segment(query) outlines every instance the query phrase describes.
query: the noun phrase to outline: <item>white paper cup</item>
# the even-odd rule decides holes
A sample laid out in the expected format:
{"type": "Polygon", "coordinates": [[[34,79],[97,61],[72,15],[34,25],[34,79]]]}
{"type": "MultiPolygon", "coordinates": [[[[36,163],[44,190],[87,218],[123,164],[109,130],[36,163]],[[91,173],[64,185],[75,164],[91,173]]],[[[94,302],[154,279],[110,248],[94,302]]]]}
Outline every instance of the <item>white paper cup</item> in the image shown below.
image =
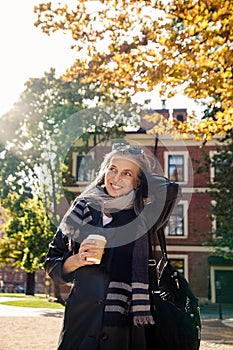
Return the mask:
{"type": "Polygon", "coordinates": [[[95,264],[100,264],[100,262],[102,258],[104,251],[104,250],[106,243],[107,242],[105,237],[100,235],[95,234],[91,234],[86,238],[88,239],[95,240],[97,245],[97,247],[96,248],[92,248],[91,251],[95,251],[97,254],[97,256],[93,257],[87,257],[86,260],[88,261],[95,262],[95,264]]]}

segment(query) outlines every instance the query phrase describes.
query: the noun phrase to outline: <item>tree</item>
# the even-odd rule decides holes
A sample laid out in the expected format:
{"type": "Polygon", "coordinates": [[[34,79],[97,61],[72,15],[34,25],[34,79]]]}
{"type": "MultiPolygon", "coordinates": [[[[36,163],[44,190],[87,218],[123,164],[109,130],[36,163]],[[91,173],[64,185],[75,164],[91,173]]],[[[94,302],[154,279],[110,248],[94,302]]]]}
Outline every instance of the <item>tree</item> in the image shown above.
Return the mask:
{"type": "Polygon", "coordinates": [[[75,4],[62,6],[53,1],[35,6],[35,12],[38,16],[35,25],[39,27],[47,34],[60,30],[71,35],[74,41],[73,47],[77,52],[77,59],[71,67],[66,71],[66,78],[71,80],[80,76],[84,83],[98,82],[100,91],[117,91],[117,95],[122,95],[126,92],[132,95],[140,91],[150,91],[159,86],[162,96],[169,97],[182,90],[184,94],[196,100],[219,109],[214,117],[209,117],[201,121],[191,116],[187,122],[176,124],[178,132],[193,133],[196,138],[201,138],[204,134],[207,140],[214,135],[223,135],[233,128],[233,111],[232,107],[233,95],[232,83],[233,79],[233,57],[232,53],[233,33],[233,3],[228,0],[223,3],[221,0],[208,1],[204,0],[196,1],[190,0],[186,1],[174,0],[168,2],[157,0],[140,1],[136,0],[99,0],[94,8],[93,1],[77,0],[75,4]]]}
{"type": "Polygon", "coordinates": [[[2,131],[11,129],[11,133],[6,133],[8,137],[5,141],[5,147],[21,161],[24,167],[28,168],[41,190],[41,194],[48,212],[56,225],[57,221],[57,203],[61,195],[64,195],[64,181],[73,181],[68,175],[67,155],[74,141],[79,137],[82,141],[80,152],[87,151],[89,147],[90,134],[94,134],[97,142],[122,135],[125,121],[136,114],[135,110],[137,107],[130,103],[122,104],[117,101],[113,104],[109,95],[98,92],[98,84],[82,84],[79,79],[68,82],[56,77],[55,70],[52,69],[41,78],[32,78],[25,83],[26,87],[13,109],[4,116],[2,124],[2,131]],[[19,121],[15,129],[15,120],[19,121]],[[95,106],[90,109],[89,105],[95,106]]]}
{"type": "Polygon", "coordinates": [[[30,166],[1,144],[3,150],[1,154],[0,163],[0,189],[1,206],[7,214],[5,221],[1,228],[2,233],[0,241],[0,261],[1,265],[5,265],[9,264],[18,268],[25,270],[27,274],[26,294],[34,295],[35,279],[35,271],[42,267],[43,262],[47,246],[54,233],[54,226],[51,219],[49,219],[41,199],[38,199],[34,194],[36,189],[35,182],[33,186],[33,179],[35,177],[30,166]]]}
{"type": "Polygon", "coordinates": [[[10,211],[8,219],[4,228],[4,237],[0,241],[0,263],[4,265],[10,264],[12,266],[25,270],[27,274],[26,295],[34,295],[35,287],[35,271],[43,268],[44,261],[49,242],[51,241],[52,236],[55,232],[55,228],[51,220],[49,219],[44,207],[42,200],[38,198],[25,197],[16,193],[11,193],[8,198],[10,211]]]}
{"type": "Polygon", "coordinates": [[[215,227],[207,243],[213,247],[214,247],[214,253],[219,256],[232,259],[233,243],[233,219],[232,215],[233,203],[233,133],[230,134],[224,142],[224,144],[218,147],[217,151],[209,161],[214,170],[214,176],[213,180],[209,185],[210,190],[208,191],[213,201],[210,208],[212,219],[215,223],[215,227]]]}
{"type": "MultiPolygon", "coordinates": [[[[3,138],[3,155],[2,162],[9,166],[2,168],[2,172],[7,171],[4,181],[10,176],[11,169],[9,161],[11,156],[17,163],[17,172],[14,168],[14,174],[22,178],[22,171],[24,171],[23,178],[27,179],[23,186],[25,188],[30,182],[30,178],[34,187],[34,191],[40,191],[47,212],[51,217],[55,224],[58,222],[57,213],[57,203],[60,197],[64,194],[63,185],[63,174],[66,173],[66,181],[68,178],[68,167],[66,161],[67,153],[72,145],[76,138],[82,136],[92,124],[90,119],[85,118],[85,112],[81,115],[77,113],[87,107],[84,101],[88,99],[91,100],[93,95],[93,86],[84,86],[77,80],[70,82],[65,82],[55,76],[55,70],[51,68],[51,71],[47,73],[41,78],[31,78],[25,83],[26,88],[21,95],[18,102],[14,106],[3,118],[2,124],[3,138]],[[11,130],[5,134],[8,136],[4,138],[4,131],[11,130]],[[15,120],[18,121],[16,129],[15,127],[15,120]]],[[[6,187],[4,182],[3,187],[6,187]]]]}
{"type": "MultiPolygon", "coordinates": [[[[128,109],[127,113],[122,113],[122,107],[116,103],[114,106],[109,105],[105,108],[88,108],[88,104],[94,99],[95,104],[108,100],[108,96],[104,96],[103,93],[94,92],[96,88],[94,84],[82,85],[78,79],[68,83],[54,75],[56,70],[52,69],[41,78],[32,78],[25,84],[26,88],[21,95],[19,100],[9,112],[3,116],[0,122],[1,126],[0,165],[0,178],[1,206],[8,209],[11,220],[2,246],[3,248],[9,246],[8,238],[13,247],[17,244],[18,253],[14,255],[14,265],[23,267],[32,277],[26,290],[33,290],[34,280],[34,274],[33,269],[37,269],[39,265],[34,264],[34,251],[31,243],[34,234],[38,233],[35,227],[38,223],[39,237],[50,228],[55,228],[47,219],[47,215],[56,227],[59,222],[59,216],[57,204],[62,197],[67,196],[67,191],[64,190],[64,184],[70,184],[73,180],[68,170],[68,152],[74,142],[79,136],[83,143],[80,152],[87,151],[89,146],[90,136],[94,132],[100,141],[123,134],[122,126],[125,118],[132,108],[128,109]],[[38,203],[38,211],[43,203],[45,219],[41,220],[42,214],[38,212],[38,216],[34,217],[33,211],[38,203]],[[15,240],[18,226],[20,243],[15,240]],[[34,209],[30,211],[30,220],[28,220],[28,209],[31,205],[34,209]]],[[[8,249],[4,249],[3,260],[9,261],[7,253],[8,249]]],[[[50,230],[50,240],[52,237],[54,230],[50,230]]],[[[42,244],[41,248],[46,252],[47,248],[42,244]]],[[[40,262],[40,252],[38,258],[40,262]]]]}

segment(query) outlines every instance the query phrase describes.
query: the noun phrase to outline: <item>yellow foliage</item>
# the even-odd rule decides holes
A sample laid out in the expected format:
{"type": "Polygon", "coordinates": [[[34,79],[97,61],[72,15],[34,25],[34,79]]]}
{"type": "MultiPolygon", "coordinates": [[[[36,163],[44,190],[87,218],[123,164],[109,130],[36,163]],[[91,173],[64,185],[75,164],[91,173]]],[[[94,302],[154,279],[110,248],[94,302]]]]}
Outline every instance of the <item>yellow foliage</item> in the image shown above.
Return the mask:
{"type": "Polygon", "coordinates": [[[102,5],[90,12],[90,1],[81,0],[76,2],[76,6],[58,5],[56,0],[35,6],[34,10],[37,15],[35,25],[39,27],[47,34],[60,30],[71,33],[75,43],[73,47],[77,50],[78,60],[66,71],[65,79],[72,79],[81,76],[84,82],[98,82],[102,91],[118,88],[122,93],[126,89],[135,93],[139,91],[151,91],[160,83],[161,92],[165,96],[172,96],[184,86],[184,94],[196,100],[207,100],[208,104],[221,107],[222,113],[216,113],[215,120],[190,120],[182,125],[176,125],[177,130],[187,136],[187,133],[193,133],[194,137],[199,138],[204,137],[208,138],[216,134],[222,135],[232,128],[233,122],[232,110],[233,100],[233,91],[232,87],[233,75],[233,57],[232,53],[233,41],[233,1],[211,0],[188,1],[174,0],[167,2],[159,0],[138,1],[134,0],[101,0],[102,5]],[[80,58],[81,51],[89,53],[80,58]]]}
{"type": "Polygon", "coordinates": [[[161,36],[160,39],[160,44],[163,45],[166,43],[167,39],[167,37],[163,36],[161,36]]]}

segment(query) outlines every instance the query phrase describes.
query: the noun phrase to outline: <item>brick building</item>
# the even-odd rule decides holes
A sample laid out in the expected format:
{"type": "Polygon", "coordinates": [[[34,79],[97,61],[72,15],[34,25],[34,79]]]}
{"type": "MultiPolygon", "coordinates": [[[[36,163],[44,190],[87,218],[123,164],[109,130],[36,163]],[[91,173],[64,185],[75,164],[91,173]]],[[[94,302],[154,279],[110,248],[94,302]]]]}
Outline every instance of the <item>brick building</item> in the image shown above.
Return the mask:
{"type": "MultiPolygon", "coordinates": [[[[197,167],[203,164],[203,157],[201,149],[202,143],[195,140],[191,137],[185,140],[176,140],[169,136],[160,135],[156,141],[156,136],[147,134],[146,130],[151,129],[154,124],[142,118],[139,130],[132,132],[127,132],[124,139],[130,143],[136,144],[145,148],[154,155],[156,143],[156,172],[160,173],[178,182],[182,189],[182,198],[177,205],[169,221],[166,233],[169,257],[189,281],[195,294],[198,296],[201,302],[218,302],[221,287],[221,297],[223,302],[228,303],[233,303],[232,289],[233,285],[233,261],[228,261],[211,255],[211,249],[205,245],[208,233],[212,232],[213,227],[213,223],[210,219],[209,206],[210,208],[210,198],[207,192],[207,183],[213,174],[214,169],[209,169],[206,174],[207,178],[196,172],[197,167]]],[[[78,194],[89,182],[93,176],[93,172],[88,169],[88,164],[93,158],[93,154],[81,155],[73,151],[70,157],[71,171],[76,180],[74,185],[67,187],[71,192],[78,194]]],[[[186,109],[174,109],[171,116],[181,121],[185,120],[187,113],[186,109]]],[[[205,145],[205,152],[211,156],[216,149],[218,139],[214,139],[205,145]]],[[[148,113],[152,113],[156,112],[161,114],[166,118],[170,117],[169,111],[164,105],[162,109],[154,110],[148,113]]],[[[99,165],[102,162],[101,153],[95,150],[96,163],[99,165]]]]}

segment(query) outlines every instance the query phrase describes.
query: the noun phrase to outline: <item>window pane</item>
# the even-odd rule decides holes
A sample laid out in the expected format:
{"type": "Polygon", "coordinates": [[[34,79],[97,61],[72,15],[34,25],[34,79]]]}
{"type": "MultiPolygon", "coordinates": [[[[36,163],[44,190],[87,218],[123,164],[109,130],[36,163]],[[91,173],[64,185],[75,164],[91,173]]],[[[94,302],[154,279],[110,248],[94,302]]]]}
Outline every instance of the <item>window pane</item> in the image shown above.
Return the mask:
{"type": "Polygon", "coordinates": [[[92,173],[91,169],[91,160],[92,162],[91,156],[77,156],[77,163],[76,176],[76,180],[79,181],[91,181],[91,177],[92,173]]]}
{"type": "Polygon", "coordinates": [[[174,266],[178,271],[184,275],[184,259],[177,259],[173,258],[168,260],[170,261],[170,262],[172,266],[174,266]]]}
{"type": "Polygon", "coordinates": [[[224,169],[222,168],[227,166],[227,161],[228,163],[227,159],[225,159],[222,157],[215,155],[213,161],[212,160],[212,164],[214,171],[214,178],[217,177],[221,176],[221,170],[224,169]]]}
{"type": "Polygon", "coordinates": [[[169,155],[168,158],[168,176],[170,180],[175,181],[184,181],[184,156],[180,155],[169,155]]]}
{"type": "Polygon", "coordinates": [[[184,122],[185,116],[182,114],[178,114],[176,117],[177,120],[181,122],[184,122]]]}
{"type": "Polygon", "coordinates": [[[180,204],[176,206],[171,215],[168,222],[168,235],[171,236],[184,236],[184,208],[183,204],[180,204]]]}

